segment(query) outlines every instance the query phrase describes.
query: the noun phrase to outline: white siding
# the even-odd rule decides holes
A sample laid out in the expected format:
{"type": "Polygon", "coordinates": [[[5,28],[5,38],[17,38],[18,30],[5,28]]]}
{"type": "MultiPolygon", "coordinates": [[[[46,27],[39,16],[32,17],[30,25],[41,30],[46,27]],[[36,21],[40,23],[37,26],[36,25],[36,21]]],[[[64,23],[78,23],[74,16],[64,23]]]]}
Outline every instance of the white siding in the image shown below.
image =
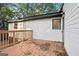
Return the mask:
{"type": "MultiPolygon", "coordinates": [[[[36,39],[41,39],[55,41],[61,41],[62,43],[62,30],[58,30],[52,29],[52,19],[54,18],[48,18],[46,19],[41,19],[37,20],[29,21],[24,22],[24,29],[28,28],[28,27],[32,29],[33,31],[33,38],[36,39]]],[[[61,27],[62,27],[62,26],[61,25],[61,27]]]]}
{"type": "Polygon", "coordinates": [[[23,22],[18,22],[17,29],[14,29],[14,23],[9,23],[8,26],[8,30],[20,30],[21,29],[22,31],[23,27],[23,22]]]}
{"type": "Polygon", "coordinates": [[[14,23],[9,23],[8,26],[8,30],[14,30],[14,23]]]}
{"type": "Polygon", "coordinates": [[[18,30],[21,29],[22,31],[23,27],[23,22],[18,22],[18,30]]]}
{"type": "Polygon", "coordinates": [[[64,37],[64,45],[68,54],[71,55],[78,55],[79,57],[79,4],[73,3],[68,3],[70,4],[66,3],[65,3],[63,7],[63,11],[65,12],[64,19],[65,32],[64,37]]]}

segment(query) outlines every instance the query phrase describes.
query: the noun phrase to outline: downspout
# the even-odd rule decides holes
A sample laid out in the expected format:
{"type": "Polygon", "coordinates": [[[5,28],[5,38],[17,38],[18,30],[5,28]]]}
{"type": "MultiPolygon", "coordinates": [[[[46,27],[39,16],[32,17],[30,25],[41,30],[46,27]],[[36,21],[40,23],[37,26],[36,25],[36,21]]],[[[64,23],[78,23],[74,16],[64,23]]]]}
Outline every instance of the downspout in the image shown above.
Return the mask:
{"type": "Polygon", "coordinates": [[[64,4],[63,2],[60,10],[60,12],[63,12],[63,8],[64,4]]]}
{"type": "Polygon", "coordinates": [[[64,44],[64,14],[63,12],[62,19],[62,36],[63,46],[64,44]]]}
{"type": "Polygon", "coordinates": [[[64,14],[63,9],[64,3],[63,3],[60,11],[62,12],[62,36],[63,46],[64,44],[64,18],[65,12],[64,14]]]}

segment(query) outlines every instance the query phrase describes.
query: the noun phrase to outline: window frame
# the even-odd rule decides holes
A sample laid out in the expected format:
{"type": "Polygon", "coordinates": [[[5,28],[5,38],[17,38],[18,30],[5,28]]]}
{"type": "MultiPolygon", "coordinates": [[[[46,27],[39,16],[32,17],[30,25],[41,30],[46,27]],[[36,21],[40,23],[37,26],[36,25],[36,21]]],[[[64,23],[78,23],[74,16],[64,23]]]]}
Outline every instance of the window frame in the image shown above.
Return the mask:
{"type": "Polygon", "coordinates": [[[18,23],[16,21],[14,24],[14,29],[17,29],[18,27],[18,23]]]}
{"type": "Polygon", "coordinates": [[[59,30],[61,30],[61,18],[57,19],[52,19],[52,29],[59,30]],[[55,28],[54,21],[55,20],[59,20],[60,24],[59,22],[60,27],[59,28],[55,28]]]}

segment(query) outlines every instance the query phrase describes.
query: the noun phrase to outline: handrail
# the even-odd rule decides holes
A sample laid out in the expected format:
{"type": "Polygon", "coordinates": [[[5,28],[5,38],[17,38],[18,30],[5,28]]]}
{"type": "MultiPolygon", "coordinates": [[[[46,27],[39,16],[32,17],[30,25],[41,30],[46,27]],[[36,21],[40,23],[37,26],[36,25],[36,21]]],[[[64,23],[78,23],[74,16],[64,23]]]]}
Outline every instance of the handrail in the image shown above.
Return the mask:
{"type": "Polygon", "coordinates": [[[28,40],[32,40],[32,30],[17,30],[5,31],[7,30],[3,31],[0,30],[0,48],[3,48],[11,45],[15,45],[15,44],[24,40],[24,41],[28,39],[28,40]]]}

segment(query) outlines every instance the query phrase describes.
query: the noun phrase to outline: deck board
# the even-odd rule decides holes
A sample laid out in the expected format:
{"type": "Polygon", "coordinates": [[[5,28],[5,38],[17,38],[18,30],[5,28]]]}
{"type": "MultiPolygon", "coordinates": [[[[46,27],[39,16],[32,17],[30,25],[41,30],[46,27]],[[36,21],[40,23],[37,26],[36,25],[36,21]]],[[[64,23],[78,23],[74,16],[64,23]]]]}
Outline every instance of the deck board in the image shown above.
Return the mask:
{"type": "MultiPolygon", "coordinates": [[[[21,42],[15,45],[1,50],[2,53],[5,53],[9,55],[10,56],[30,56],[28,55],[36,56],[57,56],[58,55],[59,57],[59,53],[61,55],[65,55],[66,56],[67,55],[64,48],[63,43],[59,42],[51,41],[39,40],[35,40],[34,38],[33,42],[29,41],[29,40],[21,42]],[[48,47],[49,49],[45,51],[40,48],[41,45],[47,44],[48,42],[48,47]]],[[[45,45],[45,47],[46,47],[46,46],[45,45]]]]}

